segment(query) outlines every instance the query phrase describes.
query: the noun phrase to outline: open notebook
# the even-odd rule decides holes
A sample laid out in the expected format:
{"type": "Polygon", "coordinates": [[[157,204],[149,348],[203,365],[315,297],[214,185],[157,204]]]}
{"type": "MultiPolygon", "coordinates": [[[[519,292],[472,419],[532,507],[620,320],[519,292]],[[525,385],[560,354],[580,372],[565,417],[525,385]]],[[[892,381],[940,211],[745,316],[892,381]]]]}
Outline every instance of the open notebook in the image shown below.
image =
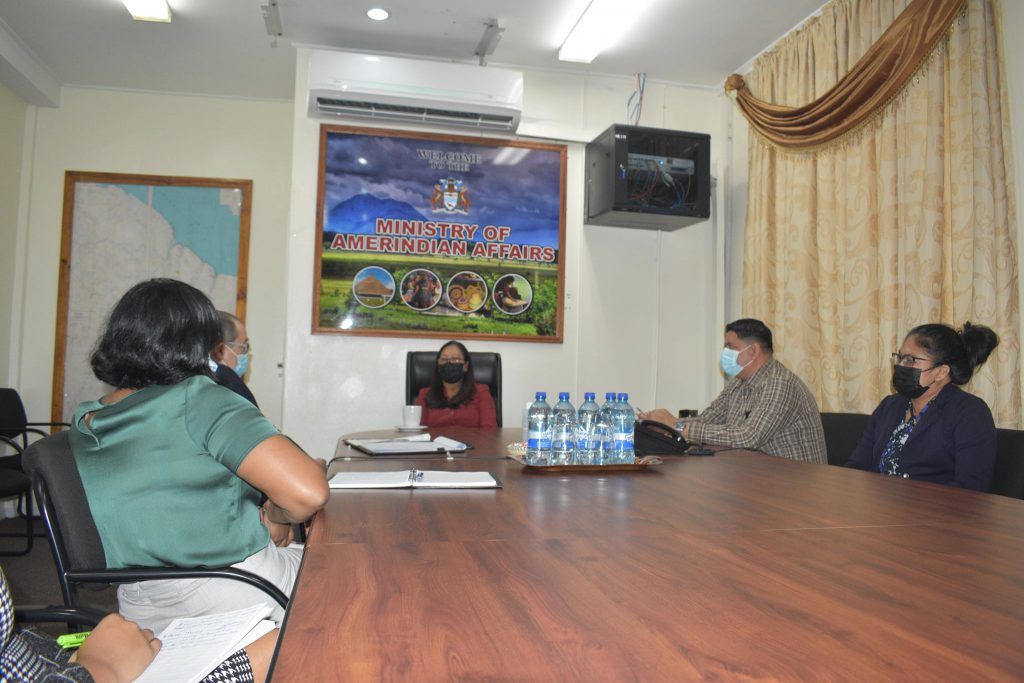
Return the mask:
{"type": "Polygon", "coordinates": [[[331,477],[328,485],[333,489],[373,489],[396,488],[498,488],[502,486],[489,472],[460,472],[412,469],[408,470],[369,472],[339,472],[331,477]]]}
{"type": "Polygon", "coordinates": [[[155,658],[135,683],[193,683],[202,679],[233,653],[275,628],[275,623],[264,618],[272,612],[270,605],[258,604],[250,607],[230,612],[197,617],[174,619],[159,636],[163,646],[155,658]]]}

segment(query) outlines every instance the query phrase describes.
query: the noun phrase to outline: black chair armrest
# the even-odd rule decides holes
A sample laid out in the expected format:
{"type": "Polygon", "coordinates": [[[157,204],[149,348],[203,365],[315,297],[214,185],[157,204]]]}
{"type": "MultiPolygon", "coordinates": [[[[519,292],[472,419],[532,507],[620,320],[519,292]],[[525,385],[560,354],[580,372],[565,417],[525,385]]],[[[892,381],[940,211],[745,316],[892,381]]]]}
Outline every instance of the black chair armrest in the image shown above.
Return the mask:
{"type": "Polygon", "coordinates": [[[66,422],[27,422],[26,426],[39,427],[47,426],[54,427],[58,426],[68,428],[70,429],[71,424],[66,422]]]}
{"type": "Polygon", "coordinates": [[[14,606],[15,621],[19,623],[44,623],[59,622],[94,627],[109,613],[99,609],[84,607],[24,605],[26,606],[14,606]]]}
{"type": "Polygon", "coordinates": [[[232,568],[197,568],[193,569],[173,567],[144,568],[100,569],[69,570],[65,572],[66,577],[78,582],[93,583],[125,583],[150,580],[161,580],[191,578],[219,578],[240,581],[265,592],[283,608],[287,608],[289,599],[283,592],[272,583],[264,578],[248,571],[232,568]]]}
{"type": "MultiPolygon", "coordinates": [[[[51,433],[38,428],[27,426],[21,430],[24,433],[31,433],[39,435],[45,438],[51,433]]],[[[33,424],[32,422],[28,424],[33,424]]]]}
{"type": "Polygon", "coordinates": [[[24,447],[13,440],[5,436],[0,435],[0,443],[9,446],[17,451],[18,455],[23,454],[24,450],[24,447]]]}

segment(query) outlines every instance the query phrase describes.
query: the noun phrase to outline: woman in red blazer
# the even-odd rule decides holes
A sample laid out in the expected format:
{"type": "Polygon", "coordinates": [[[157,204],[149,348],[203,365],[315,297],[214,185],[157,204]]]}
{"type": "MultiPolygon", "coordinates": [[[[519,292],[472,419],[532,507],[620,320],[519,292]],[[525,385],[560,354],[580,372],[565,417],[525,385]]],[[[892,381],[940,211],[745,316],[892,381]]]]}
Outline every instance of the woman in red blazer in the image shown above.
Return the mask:
{"type": "Polygon", "coordinates": [[[495,404],[487,386],[475,383],[470,355],[465,346],[458,341],[448,341],[439,350],[430,386],[421,389],[414,403],[423,407],[421,424],[431,427],[459,426],[474,427],[497,427],[495,404]]]}

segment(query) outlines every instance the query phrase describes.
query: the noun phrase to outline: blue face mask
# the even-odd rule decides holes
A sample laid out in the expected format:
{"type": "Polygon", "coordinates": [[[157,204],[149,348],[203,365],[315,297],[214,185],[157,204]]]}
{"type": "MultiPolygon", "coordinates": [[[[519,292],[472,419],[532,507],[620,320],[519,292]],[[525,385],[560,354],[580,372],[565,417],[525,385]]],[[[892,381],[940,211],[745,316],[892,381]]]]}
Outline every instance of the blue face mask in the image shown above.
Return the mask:
{"type": "Polygon", "coordinates": [[[238,354],[229,346],[225,345],[225,348],[236,357],[236,366],[234,370],[239,377],[244,377],[245,374],[248,368],[248,353],[242,354],[238,354]]]}
{"type": "Polygon", "coordinates": [[[739,354],[750,346],[749,345],[743,349],[739,350],[730,349],[727,347],[722,350],[720,357],[720,366],[723,372],[730,378],[736,377],[746,366],[738,364],[737,359],[739,354]]]}
{"type": "Polygon", "coordinates": [[[248,361],[249,359],[248,354],[241,354],[236,356],[237,360],[237,364],[235,368],[235,371],[239,376],[243,378],[248,368],[248,361]]]}

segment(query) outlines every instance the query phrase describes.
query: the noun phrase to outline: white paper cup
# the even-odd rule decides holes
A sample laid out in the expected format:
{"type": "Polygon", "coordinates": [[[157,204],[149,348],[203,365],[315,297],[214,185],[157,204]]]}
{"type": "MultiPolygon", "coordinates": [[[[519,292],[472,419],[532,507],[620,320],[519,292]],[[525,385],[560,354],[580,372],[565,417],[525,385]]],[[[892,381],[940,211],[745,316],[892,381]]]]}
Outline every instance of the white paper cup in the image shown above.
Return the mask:
{"type": "Polygon", "coordinates": [[[422,407],[417,405],[407,405],[403,407],[402,425],[405,427],[414,427],[420,425],[422,414],[422,407]]]}

